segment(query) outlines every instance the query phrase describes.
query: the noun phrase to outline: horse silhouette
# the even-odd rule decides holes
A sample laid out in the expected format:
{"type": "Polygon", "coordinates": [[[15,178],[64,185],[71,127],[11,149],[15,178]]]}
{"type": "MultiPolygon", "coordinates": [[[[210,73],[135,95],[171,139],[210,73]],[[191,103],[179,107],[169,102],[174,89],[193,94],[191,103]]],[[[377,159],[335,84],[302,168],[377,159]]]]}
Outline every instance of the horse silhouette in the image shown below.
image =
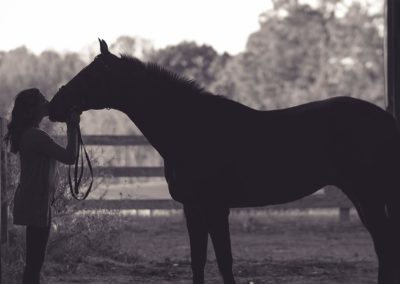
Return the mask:
{"type": "Polygon", "coordinates": [[[262,206],[289,202],[311,194],[327,185],[334,185],[341,189],[352,201],[363,223],[372,236],[379,263],[378,284],[400,284],[399,250],[400,200],[400,133],[396,121],[389,113],[370,103],[350,97],[337,97],[280,110],[262,111],[253,109],[221,96],[211,94],[192,81],[177,75],[153,63],[144,63],[138,59],[123,55],[119,57],[109,52],[106,42],[100,39],[101,53],[69,82],[61,87],[49,104],[49,116],[52,121],[65,121],[72,108],[81,110],[112,108],[123,112],[132,120],[163,158],[165,167],[165,175],[172,198],[183,204],[189,234],[193,283],[204,283],[204,274],[208,235],[213,243],[219,270],[225,283],[235,283],[232,268],[232,259],[228,219],[230,208],[262,206]]]}

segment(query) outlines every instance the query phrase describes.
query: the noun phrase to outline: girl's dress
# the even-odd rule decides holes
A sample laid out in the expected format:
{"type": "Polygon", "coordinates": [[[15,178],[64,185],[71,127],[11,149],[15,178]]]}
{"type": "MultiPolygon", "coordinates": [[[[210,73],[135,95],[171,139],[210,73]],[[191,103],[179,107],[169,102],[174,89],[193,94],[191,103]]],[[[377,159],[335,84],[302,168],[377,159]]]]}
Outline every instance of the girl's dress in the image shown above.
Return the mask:
{"type": "Polygon", "coordinates": [[[50,222],[50,212],[51,202],[53,198],[55,189],[56,167],[56,160],[62,159],[65,155],[65,149],[60,146],[45,132],[37,128],[30,128],[23,133],[20,142],[20,148],[19,152],[21,173],[20,171],[20,182],[14,195],[13,220],[15,225],[44,226],[48,226],[50,222]]]}

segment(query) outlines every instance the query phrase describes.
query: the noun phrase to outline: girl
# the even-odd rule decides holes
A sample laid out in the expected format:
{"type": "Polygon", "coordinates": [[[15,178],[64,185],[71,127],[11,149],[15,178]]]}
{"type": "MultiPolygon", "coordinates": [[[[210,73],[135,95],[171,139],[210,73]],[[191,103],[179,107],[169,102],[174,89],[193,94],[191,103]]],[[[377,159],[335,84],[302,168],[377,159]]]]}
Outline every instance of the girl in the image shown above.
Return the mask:
{"type": "Polygon", "coordinates": [[[14,224],[26,226],[26,259],[23,277],[23,284],[38,284],[40,280],[40,272],[45,256],[45,252],[50,230],[51,218],[50,206],[55,188],[55,162],[59,161],[66,164],[73,164],[76,158],[77,150],[77,129],[80,120],[78,113],[72,113],[70,118],[67,122],[67,131],[68,143],[66,149],[60,146],[52,140],[47,133],[38,128],[43,118],[48,115],[48,102],[38,89],[34,88],[22,91],[16,97],[10,123],[8,125],[8,132],[5,137],[6,142],[11,145],[11,153],[19,153],[21,170],[19,184],[14,196],[14,208],[13,212],[14,224]]]}

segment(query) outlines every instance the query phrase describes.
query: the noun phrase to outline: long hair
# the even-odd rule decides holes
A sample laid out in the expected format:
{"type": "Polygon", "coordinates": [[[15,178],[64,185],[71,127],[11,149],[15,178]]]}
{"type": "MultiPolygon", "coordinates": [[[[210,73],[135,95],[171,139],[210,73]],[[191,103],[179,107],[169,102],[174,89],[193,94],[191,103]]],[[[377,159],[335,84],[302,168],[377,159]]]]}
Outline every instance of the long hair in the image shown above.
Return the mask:
{"type": "Polygon", "coordinates": [[[24,90],[17,94],[11,116],[11,120],[8,125],[8,131],[4,138],[5,142],[11,146],[11,152],[16,154],[19,150],[20,146],[20,140],[23,132],[29,128],[38,126],[39,122],[37,118],[37,107],[44,99],[44,97],[39,90],[34,88],[24,90]]]}

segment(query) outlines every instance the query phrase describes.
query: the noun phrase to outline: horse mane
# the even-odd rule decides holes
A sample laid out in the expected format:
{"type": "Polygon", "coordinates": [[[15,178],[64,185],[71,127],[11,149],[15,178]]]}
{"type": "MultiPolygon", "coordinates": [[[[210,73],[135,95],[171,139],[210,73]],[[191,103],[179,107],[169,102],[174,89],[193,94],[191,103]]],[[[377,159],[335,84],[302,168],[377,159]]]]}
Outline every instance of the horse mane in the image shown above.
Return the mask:
{"type": "Polygon", "coordinates": [[[152,81],[157,80],[165,89],[172,90],[184,91],[192,94],[210,94],[194,80],[188,78],[182,75],[176,73],[156,63],[150,62],[144,62],[134,57],[127,55],[121,55],[121,59],[125,66],[125,68],[136,75],[141,74],[139,75],[144,76],[140,79],[147,81],[152,81]]]}

